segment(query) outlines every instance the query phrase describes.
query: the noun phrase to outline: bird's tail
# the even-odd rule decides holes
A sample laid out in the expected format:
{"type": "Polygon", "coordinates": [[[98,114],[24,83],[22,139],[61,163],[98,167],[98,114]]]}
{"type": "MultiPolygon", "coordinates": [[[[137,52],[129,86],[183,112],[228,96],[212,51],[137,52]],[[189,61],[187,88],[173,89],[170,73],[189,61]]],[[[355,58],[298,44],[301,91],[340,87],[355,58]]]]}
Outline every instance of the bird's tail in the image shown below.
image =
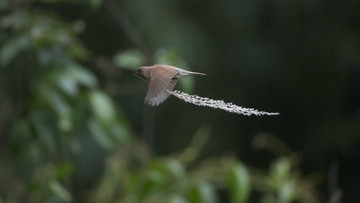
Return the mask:
{"type": "Polygon", "coordinates": [[[187,75],[207,75],[204,73],[196,72],[186,71],[187,75]]]}

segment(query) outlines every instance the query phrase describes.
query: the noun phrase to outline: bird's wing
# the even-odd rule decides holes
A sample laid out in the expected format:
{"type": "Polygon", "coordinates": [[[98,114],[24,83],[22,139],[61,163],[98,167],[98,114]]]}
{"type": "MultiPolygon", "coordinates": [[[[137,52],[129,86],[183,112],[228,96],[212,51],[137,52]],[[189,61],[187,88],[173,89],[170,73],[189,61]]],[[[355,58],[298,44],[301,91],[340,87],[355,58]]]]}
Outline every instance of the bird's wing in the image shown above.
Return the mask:
{"type": "Polygon", "coordinates": [[[172,91],[176,84],[178,79],[176,78],[172,78],[172,81],[171,79],[169,86],[168,84],[167,90],[168,90],[172,91]]]}
{"type": "Polygon", "coordinates": [[[171,91],[174,87],[177,81],[177,79],[172,79],[169,84],[167,88],[163,91],[158,94],[158,95],[154,97],[148,98],[145,99],[145,103],[147,103],[149,105],[154,106],[158,105],[168,98],[170,95],[170,93],[165,90],[169,90],[171,91]]]}
{"type": "Polygon", "coordinates": [[[167,89],[172,90],[172,89],[175,85],[177,80],[172,78],[177,74],[177,70],[173,69],[169,69],[163,70],[159,69],[154,75],[151,75],[147,94],[145,100],[146,103],[153,106],[158,105],[166,99],[169,95],[170,94],[166,91],[167,89]]]}

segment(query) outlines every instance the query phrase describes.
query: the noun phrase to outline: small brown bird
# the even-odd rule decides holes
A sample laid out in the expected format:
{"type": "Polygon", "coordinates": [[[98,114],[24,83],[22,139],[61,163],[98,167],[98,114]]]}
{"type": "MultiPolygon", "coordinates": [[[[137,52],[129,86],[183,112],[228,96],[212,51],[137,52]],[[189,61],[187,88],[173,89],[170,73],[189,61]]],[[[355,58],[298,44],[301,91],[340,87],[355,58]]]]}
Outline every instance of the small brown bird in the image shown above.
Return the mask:
{"type": "Polygon", "coordinates": [[[167,89],[171,91],[174,87],[177,81],[181,77],[191,75],[207,75],[203,73],[193,72],[187,71],[173,66],[167,65],[158,64],[151,66],[145,66],[137,68],[134,72],[137,75],[142,76],[149,79],[149,87],[145,99],[145,103],[152,106],[157,106],[169,97],[170,93],[167,92],[167,89]]]}

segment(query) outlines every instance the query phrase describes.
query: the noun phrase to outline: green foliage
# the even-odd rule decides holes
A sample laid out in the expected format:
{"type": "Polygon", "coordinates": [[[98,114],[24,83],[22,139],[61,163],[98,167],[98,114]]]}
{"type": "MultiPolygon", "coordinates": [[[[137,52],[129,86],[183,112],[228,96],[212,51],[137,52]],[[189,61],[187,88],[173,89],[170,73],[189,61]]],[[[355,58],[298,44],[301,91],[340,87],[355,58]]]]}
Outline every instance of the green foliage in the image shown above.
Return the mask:
{"type": "Polygon", "coordinates": [[[248,198],[249,198],[251,189],[250,182],[250,176],[247,170],[243,164],[238,163],[231,168],[229,173],[228,174],[228,183],[232,202],[237,203],[247,202],[248,198]]]}
{"type": "Polygon", "coordinates": [[[130,49],[130,50],[121,51],[114,56],[114,63],[118,66],[122,68],[127,69],[134,70],[134,69],[143,65],[145,65],[146,59],[146,58],[143,53],[138,50],[134,49],[130,49]]]}
{"type": "MultiPolygon", "coordinates": [[[[287,156],[276,159],[265,172],[252,168],[233,156],[217,156],[213,158],[202,158],[200,155],[211,132],[208,127],[200,127],[188,147],[179,153],[161,157],[152,152],[147,145],[138,139],[133,132],[142,125],[130,126],[128,119],[131,113],[127,108],[124,113],[115,96],[108,91],[109,83],[103,76],[96,64],[96,50],[89,50],[84,47],[80,38],[81,31],[72,23],[63,19],[55,10],[62,5],[73,6],[85,5],[94,11],[101,8],[103,0],[82,1],[51,0],[29,1],[9,1],[0,1],[0,9],[5,11],[0,17],[0,105],[0,139],[0,202],[139,202],[204,203],[221,202],[222,197],[218,191],[224,191],[229,200],[234,203],[242,203],[250,201],[255,191],[260,194],[262,203],[283,202],[316,202],[314,183],[301,176],[298,166],[287,156]],[[85,179],[93,184],[81,183],[81,177],[89,174],[97,177],[85,179]],[[82,161],[86,167],[81,168],[82,161]]],[[[111,62],[120,67],[119,71],[128,71],[145,64],[147,60],[144,53],[131,47],[113,55],[111,62]]],[[[164,63],[190,70],[186,61],[176,49],[160,49],[154,52],[154,62],[164,63]]],[[[180,80],[181,88],[188,93],[194,89],[193,77],[180,80]]]]}
{"type": "Polygon", "coordinates": [[[94,202],[112,202],[116,201],[125,202],[191,202],[195,203],[212,202],[219,202],[218,190],[227,190],[229,195],[229,199],[234,203],[248,202],[251,196],[253,191],[261,192],[261,202],[265,203],[280,202],[317,202],[315,196],[311,194],[314,189],[309,185],[307,180],[299,175],[296,171],[292,170],[294,166],[289,158],[281,158],[274,161],[268,173],[264,173],[256,169],[249,173],[249,169],[242,163],[233,158],[226,156],[198,162],[196,157],[200,154],[193,156],[190,162],[183,158],[192,150],[198,150],[200,146],[199,141],[204,136],[203,129],[199,129],[200,133],[196,134],[192,143],[182,154],[165,157],[153,157],[143,156],[142,152],[147,151],[147,154],[151,154],[142,144],[132,145],[123,148],[107,161],[107,169],[96,191],[94,198],[94,202]]]}
{"type": "Polygon", "coordinates": [[[98,80],[94,73],[88,68],[83,66],[80,61],[88,60],[89,55],[76,36],[76,30],[74,26],[61,20],[52,13],[35,10],[22,9],[19,1],[19,7],[6,7],[10,12],[1,18],[0,48],[1,79],[0,104],[9,103],[11,110],[7,116],[11,124],[0,129],[0,134],[6,132],[9,140],[9,145],[4,145],[3,150],[11,150],[11,154],[7,154],[15,161],[5,157],[0,158],[1,162],[8,160],[9,164],[1,165],[0,171],[6,171],[0,174],[0,178],[6,177],[14,184],[9,187],[0,186],[0,192],[6,202],[26,200],[32,202],[71,202],[73,197],[67,184],[74,170],[74,162],[68,160],[81,151],[80,136],[85,135],[92,135],[100,145],[109,150],[126,142],[130,135],[126,120],[113,103],[112,99],[100,89],[98,80]],[[22,189],[13,191],[13,188],[20,185],[22,189]],[[21,168],[21,163],[27,163],[25,168],[21,168]],[[14,92],[14,88],[21,88],[14,92]]]}

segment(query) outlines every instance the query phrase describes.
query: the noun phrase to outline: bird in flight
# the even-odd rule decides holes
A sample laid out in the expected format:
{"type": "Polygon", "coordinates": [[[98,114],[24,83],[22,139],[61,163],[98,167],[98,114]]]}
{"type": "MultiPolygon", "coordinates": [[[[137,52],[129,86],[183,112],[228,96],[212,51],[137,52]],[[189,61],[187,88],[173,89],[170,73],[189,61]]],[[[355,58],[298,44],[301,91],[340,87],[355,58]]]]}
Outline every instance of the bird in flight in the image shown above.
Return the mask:
{"type": "Polygon", "coordinates": [[[207,74],[197,72],[193,72],[184,70],[183,69],[168,65],[157,64],[152,66],[143,66],[138,68],[133,72],[137,75],[149,79],[149,85],[146,97],[145,98],[145,103],[152,106],[157,106],[169,97],[170,93],[168,91],[172,91],[178,79],[185,76],[192,75],[205,75],[207,74]]]}

